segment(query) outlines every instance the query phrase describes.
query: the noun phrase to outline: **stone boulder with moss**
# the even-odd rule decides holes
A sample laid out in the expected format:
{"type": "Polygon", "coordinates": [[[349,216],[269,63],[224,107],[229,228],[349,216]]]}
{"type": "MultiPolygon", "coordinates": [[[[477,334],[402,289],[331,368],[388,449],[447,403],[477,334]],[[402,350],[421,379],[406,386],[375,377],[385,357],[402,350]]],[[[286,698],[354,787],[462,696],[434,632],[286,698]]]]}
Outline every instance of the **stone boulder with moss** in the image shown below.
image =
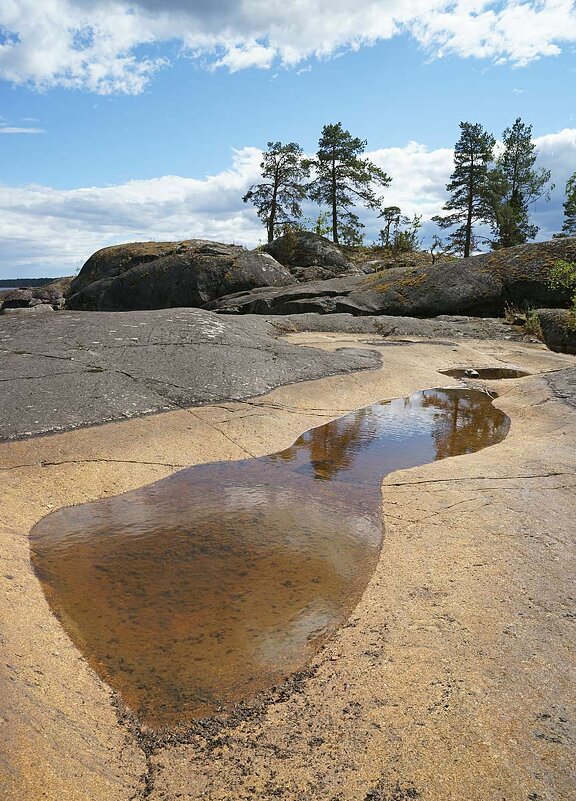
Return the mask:
{"type": "Polygon", "coordinates": [[[576,354],[576,310],[570,309],[539,309],[536,313],[540,326],[542,339],[550,350],[563,353],[576,354]]]}
{"type": "Polygon", "coordinates": [[[299,230],[288,230],[286,234],[277,238],[271,243],[264,246],[262,250],[268,253],[285,266],[300,280],[328,279],[341,274],[358,274],[366,272],[363,268],[347,258],[339,247],[326,238],[311,231],[299,230]]]}
{"type": "Polygon", "coordinates": [[[178,242],[149,242],[124,244],[101,249],[90,257],[72,283],[67,305],[69,309],[82,310],[117,311],[156,309],[176,307],[199,307],[222,295],[265,286],[283,286],[296,282],[290,272],[267,253],[248,250],[240,246],[202,240],[189,240],[178,242]]]}
{"type": "Polygon", "coordinates": [[[423,317],[442,315],[503,316],[506,306],[527,307],[567,307],[572,295],[567,288],[550,286],[550,274],[559,259],[576,261],[576,238],[564,238],[541,243],[534,243],[474,256],[456,261],[439,261],[433,264],[383,270],[371,275],[348,275],[328,280],[303,283],[292,287],[261,289],[221,298],[207,307],[221,312],[283,314],[306,312],[349,312],[356,315],[377,314],[423,317]]]}

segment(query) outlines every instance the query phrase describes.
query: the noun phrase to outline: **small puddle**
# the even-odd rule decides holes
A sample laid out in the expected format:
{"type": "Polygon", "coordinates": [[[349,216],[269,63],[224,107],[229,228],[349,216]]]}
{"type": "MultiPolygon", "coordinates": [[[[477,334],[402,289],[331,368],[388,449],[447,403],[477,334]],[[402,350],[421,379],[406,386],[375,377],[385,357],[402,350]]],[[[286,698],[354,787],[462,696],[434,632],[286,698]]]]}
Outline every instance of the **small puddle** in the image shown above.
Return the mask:
{"type": "Polygon", "coordinates": [[[508,368],[457,368],[439,372],[445,375],[459,379],[470,378],[472,379],[495,380],[519,378],[528,376],[530,373],[518,369],[508,368]]]}
{"type": "Polygon", "coordinates": [[[360,598],[377,564],[382,540],[380,485],[384,474],[479,449],[503,440],[509,429],[509,419],[480,391],[461,389],[431,389],[401,399],[374,404],[304,433],[291,447],[272,456],[191,467],[158,482],[120,496],[53,512],[34,527],[31,536],[32,562],[52,610],[94,669],[151,728],[183,725],[195,718],[207,716],[267,689],[303,667],[328,636],[344,622],[360,598]]]}

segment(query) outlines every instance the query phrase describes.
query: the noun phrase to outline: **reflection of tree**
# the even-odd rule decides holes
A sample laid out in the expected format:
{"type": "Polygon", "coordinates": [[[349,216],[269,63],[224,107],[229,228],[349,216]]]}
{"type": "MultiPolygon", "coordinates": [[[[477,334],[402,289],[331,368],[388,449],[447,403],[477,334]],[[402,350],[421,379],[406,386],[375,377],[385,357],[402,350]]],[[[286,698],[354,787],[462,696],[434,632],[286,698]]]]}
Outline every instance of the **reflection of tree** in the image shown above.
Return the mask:
{"type": "Polygon", "coordinates": [[[498,441],[505,434],[507,420],[505,416],[493,407],[489,396],[474,392],[442,390],[431,390],[424,393],[421,404],[425,408],[435,408],[439,411],[434,416],[432,435],[435,445],[437,460],[460,454],[474,452],[485,446],[498,441]]]}
{"type": "Polygon", "coordinates": [[[287,461],[295,459],[303,450],[307,451],[313,474],[315,479],[328,480],[332,478],[341,470],[350,468],[357,453],[371,444],[373,438],[370,425],[366,426],[366,422],[370,420],[371,410],[367,408],[358,411],[309,431],[303,435],[289,448],[273,457],[287,461]]]}

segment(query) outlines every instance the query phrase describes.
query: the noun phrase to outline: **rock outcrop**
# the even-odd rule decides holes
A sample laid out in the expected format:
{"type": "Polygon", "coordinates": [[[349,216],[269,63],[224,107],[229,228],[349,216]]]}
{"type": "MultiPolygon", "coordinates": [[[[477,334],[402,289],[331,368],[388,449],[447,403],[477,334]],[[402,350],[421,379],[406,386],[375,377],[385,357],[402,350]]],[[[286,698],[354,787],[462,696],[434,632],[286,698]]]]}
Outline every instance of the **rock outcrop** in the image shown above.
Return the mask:
{"type": "Polygon", "coordinates": [[[271,255],[279,262],[287,267],[299,280],[318,280],[331,278],[343,273],[356,272],[364,272],[355,268],[354,264],[350,262],[336,245],[324,237],[309,231],[292,231],[287,234],[277,238],[271,243],[264,246],[263,250],[271,255]]]}
{"type": "Polygon", "coordinates": [[[202,240],[189,240],[180,242],[164,243],[151,242],[126,244],[105,248],[96,252],[84,265],[78,276],[72,283],[68,307],[77,310],[115,311],[156,309],[178,307],[198,307],[223,295],[262,286],[285,286],[295,282],[294,277],[268,253],[247,250],[243,247],[202,240]]]}
{"type": "Polygon", "coordinates": [[[537,314],[545,344],[551,350],[558,352],[572,354],[576,354],[576,315],[574,311],[563,309],[539,309],[537,314]]]}
{"type": "Polygon", "coordinates": [[[308,312],[330,313],[347,312],[357,315],[387,315],[429,317],[446,314],[455,315],[501,316],[506,305],[567,306],[570,294],[567,290],[550,288],[548,281],[549,271],[558,259],[576,260],[576,237],[514,247],[461,260],[419,266],[411,269],[399,268],[379,272],[373,275],[350,275],[323,281],[316,281],[283,288],[258,289],[222,298],[206,307],[223,312],[240,313],[290,314],[308,312]]]}
{"type": "Polygon", "coordinates": [[[62,309],[65,304],[64,294],[65,290],[64,279],[59,279],[53,283],[38,287],[25,287],[6,290],[0,293],[0,313],[4,313],[45,311],[55,309],[62,309]]]}
{"type": "Polygon", "coordinates": [[[264,318],[230,318],[197,309],[161,310],[94,314],[67,311],[39,316],[2,318],[1,334],[8,343],[0,353],[0,373],[4,381],[10,381],[10,403],[0,404],[0,440],[64,430],[157,412],[261,395],[278,386],[357,370],[375,368],[381,364],[379,353],[364,349],[345,348],[333,353],[314,348],[300,347],[278,338],[278,332],[264,318]]]}
{"type": "Polygon", "coordinates": [[[247,316],[247,319],[265,319],[280,334],[312,332],[378,335],[393,342],[399,340],[409,344],[410,340],[403,337],[441,340],[464,339],[475,339],[510,340],[523,341],[527,339],[521,327],[507,324],[501,319],[458,316],[438,316],[431,319],[393,316],[356,316],[344,313],[325,315],[314,313],[286,315],[273,315],[266,317],[247,316]]]}

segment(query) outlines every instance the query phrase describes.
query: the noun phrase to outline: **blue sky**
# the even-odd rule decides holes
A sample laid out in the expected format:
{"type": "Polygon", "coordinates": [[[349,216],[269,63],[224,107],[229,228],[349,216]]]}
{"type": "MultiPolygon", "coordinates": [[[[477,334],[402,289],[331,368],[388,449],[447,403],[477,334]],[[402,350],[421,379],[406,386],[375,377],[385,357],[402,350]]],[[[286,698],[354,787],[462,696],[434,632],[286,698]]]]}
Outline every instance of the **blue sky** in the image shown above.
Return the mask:
{"type": "MultiPolygon", "coordinates": [[[[199,237],[256,245],[264,235],[252,209],[241,202],[241,196],[258,176],[259,149],[269,140],[298,141],[308,153],[314,150],[323,124],[337,121],[368,142],[368,149],[394,179],[385,201],[422,214],[425,221],[440,210],[460,120],[479,121],[497,136],[518,116],[533,124],[542,164],[551,168],[557,189],[550,204],[534,207],[542,238],[560,227],[562,191],[568,175],[576,169],[576,130],[575,77],[576,11],[572,2],[557,0],[500,2],[421,0],[357,0],[353,12],[344,0],[310,2],[253,0],[241,4],[226,0],[142,0],[138,3],[53,0],[44,7],[29,0],[16,0],[0,13],[0,277],[71,274],[96,248],[121,241],[199,237]]],[[[363,213],[368,241],[378,235],[375,217],[363,213]]],[[[427,237],[434,227],[426,222],[427,237]]]]}

